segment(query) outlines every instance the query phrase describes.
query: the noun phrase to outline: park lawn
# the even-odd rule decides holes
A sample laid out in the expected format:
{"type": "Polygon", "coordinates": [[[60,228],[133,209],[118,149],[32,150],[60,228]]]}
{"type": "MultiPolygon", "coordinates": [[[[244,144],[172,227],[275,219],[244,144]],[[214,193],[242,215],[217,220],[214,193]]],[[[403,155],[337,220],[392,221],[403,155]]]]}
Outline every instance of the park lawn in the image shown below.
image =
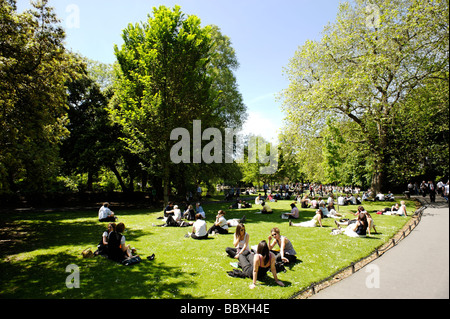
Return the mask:
{"type": "MultiPolygon", "coordinates": [[[[230,228],[230,234],[212,236],[207,240],[199,241],[183,237],[192,228],[153,227],[152,223],[161,225],[162,210],[142,210],[134,209],[114,211],[127,228],[124,234],[128,243],[136,248],[144,261],[132,266],[123,266],[101,257],[82,259],[81,252],[90,246],[94,251],[108,223],[98,223],[96,211],[40,212],[13,211],[0,214],[0,298],[55,298],[62,299],[109,298],[182,299],[200,298],[213,299],[273,299],[288,298],[313,283],[321,280],[361,258],[366,256],[385,243],[400,230],[411,217],[386,216],[372,213],[378,233],[366,238],[351,238],[344,235],[330,235],[331,230],[335,227],[334,218],[323,219],[324,228],[310,228],[290,227],[287,220],[280,219],[281,213],[289,211],[291,201],[280,201],[269,204],[275,213],[269,215],[255,214],[261,206],[253,204],[253,208],[234,210],[228,209],[229,203],[212,202],[203,206],[207,214],[207,225],[211,226],[219,209],[226,210],[226,219],[247,217],[246,228],[250,236],[250,245],[256,245],[262,240],[267,240],[272,227],[278,227],[293,243],[299,262],[278,275],[287,287],[280,287],[275,283],[271,274],[253,290],[248,289],[251,279],[232,278],[225,273],[233,269],[229,262],[236,262],[225,254],[225,247],[232,247],[234,228],[230,228]],[[66,288],[66,278],[73,273],[65,269],[70,265],[76,265],[79,270],[80,288],[66,288]],[[154,252],[157,257],[151,262],[145,258],[154,252]]],[[[370,212],[389,206],[393,203],[365,203],[364,207],[370,212]]],[[[300,221],[310,220],[314,215],[314,209],[300,209],[300,221]]],[[[340,212],[346,212],[348,218],[353,218],[349,212],[356,212],[357,206],[340,207],[340,212]]],[[[415,201],[406,201],[408,213],[414,212],[417,207],[415,201]]]]}

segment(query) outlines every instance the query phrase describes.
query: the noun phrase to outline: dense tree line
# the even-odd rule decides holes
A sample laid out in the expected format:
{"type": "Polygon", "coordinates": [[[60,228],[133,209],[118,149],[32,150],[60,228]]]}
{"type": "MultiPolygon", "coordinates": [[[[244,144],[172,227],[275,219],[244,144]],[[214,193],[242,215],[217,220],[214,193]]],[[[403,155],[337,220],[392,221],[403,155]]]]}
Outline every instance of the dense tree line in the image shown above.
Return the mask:
{"type": "Polygon", "coordinates": [[[337,20],[325,27],[322,38],[317,41],[308,41],[298,49],[285,71],[290,81],[289,87],[280,94],[287,122],[283,143],[287,155],[301,172],[316,180],[372,186],[375,191],[385,190],[395,184],[404,184],[418,176],[437,177],[448,177],[449,133],[449,86],[449,51],[448,0],[383,0],[377,1],[356,0],[340,4],[337,20]]]}
{"type": "MultiPolygon", "coordinates": [[[[184,14],[179,6],[154,8],[147,21],[128,25],[123,31],[124,45],[115,47],[116,64],[107,65],[75,55],[64,47],[64,31],[47,1],[36,2],[33,9],[18,14],[14,0],[0,0],[0,194],[114,190],[126,192],[155,190],[159,198],[166,201],[174,191],[183,196],[200,184],[210,188],[215,184],[309,181],[340,184],[353,184],[381,189],[422,177],[448,176],[449,133],[448,70],[448,1],[403,0],[373,1],[358,0],[342,4],[335,23],[327,25],[320,41],[309,41],[300,47],[285,70],[291,85],[280,94],[288,125],[281,136],[276,173],[262,176],[259,163],[227,163],[223,152],[217,162],[194,162],[195,156],[206,149],[214,134],[205,137],[194,148],[194,121],[200,120],[202,128],[218,128],[224,137],[227,129],[239,129],[246,118],[246,110],[234,73],[239,65],[230,40],[216,25],[202,26],[199,17],[184,14]],[[188,131],[190,146],[189,161],[173,162],[170,157],[171,148],[177,141],[170,138],[174,128],[184,128],[188,131]]],[[[243,153],[248,151],[248,136],[243,153]]]]}
{"type": "Polygon", "coordinates": [[[173,10],[163,6],[155,9],[147,22],[129,26],[123,30],[124,46],[115,49],[118,62],[112,66],[85,59],[66,50],[63,45],[65,35],[55,15],[45,0],[34,5],[34,9],[18,14],[14,0],[1,0],[1,110],[0,192],[5,193],[24,192],[117,190],[129,192],[154,188],[161,198],[172,192],[172,187],[181,194],[195,190],[196,185],[202,183],[207,186],[225,179],[236,184],[240,179],[239,168],[233,163],[226,168],[219,163],[187,165],[173,165],[169,157],[172,142],[170,132],[177,127],[192,128],[193,120],[201,120],[203,128],[239,128],[245,119],[246,111],[233,71],[237,69],[238,64],[230,39],[215,26],[201,27],[199,17],[185,15],[177,5],[173,10]],[[237,173],[228,173],[231,165],[237,173]]]}

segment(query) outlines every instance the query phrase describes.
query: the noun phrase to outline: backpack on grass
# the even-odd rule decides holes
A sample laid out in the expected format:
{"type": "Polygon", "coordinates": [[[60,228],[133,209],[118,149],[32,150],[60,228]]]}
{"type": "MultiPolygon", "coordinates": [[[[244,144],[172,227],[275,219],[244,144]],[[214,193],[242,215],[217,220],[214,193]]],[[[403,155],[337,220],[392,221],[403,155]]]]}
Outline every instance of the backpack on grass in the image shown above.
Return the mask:
{"type": "Polygon", "coordinates": [[[121,264],[127,266],[133,265],[138,263],[141,262],[141,258],[138,256],[132,256],[134,257],[127,258],[122,261],[121,264]]]}

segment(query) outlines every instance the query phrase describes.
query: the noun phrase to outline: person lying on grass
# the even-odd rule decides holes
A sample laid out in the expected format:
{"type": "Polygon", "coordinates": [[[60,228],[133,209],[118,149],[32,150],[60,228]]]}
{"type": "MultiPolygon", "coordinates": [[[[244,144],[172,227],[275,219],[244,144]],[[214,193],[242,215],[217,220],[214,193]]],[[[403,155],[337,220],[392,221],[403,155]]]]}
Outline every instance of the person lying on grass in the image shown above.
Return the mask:
{"type": "Polygon", "coordinates": [[[359,237],[366,237],[368,226],[367,218],[366,214],[362,213],[359,213],[357,218],[355,222],[355,220],[353,220],[342,222],[335,221],[335,223],[338,227],[339,230],[341,230],[340,226],[344,225],[348,225],[344,231],[342,232],[347,236],[356,238],[359,237]]]}
{"type": "Polygon", "coordinates": [[[323,213],[321,209],[317,209],[316,212],[315,216],[310,220],[308,221],[297,223],[292,223],[292,221],[289,222],[289,226],[302,227],[319,227],[317,226],[323,227],[322,225],[323,213]]]}

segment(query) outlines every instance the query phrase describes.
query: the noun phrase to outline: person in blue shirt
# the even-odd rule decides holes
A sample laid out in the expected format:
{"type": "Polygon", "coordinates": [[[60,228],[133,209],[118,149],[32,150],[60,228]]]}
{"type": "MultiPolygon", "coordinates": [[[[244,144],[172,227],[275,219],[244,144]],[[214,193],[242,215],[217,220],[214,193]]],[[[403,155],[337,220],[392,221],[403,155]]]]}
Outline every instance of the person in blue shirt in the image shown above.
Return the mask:
{"type": "Polygon", "coordinates": [[[204,219],[206,218],[206,214],[203,209],[200,202],[197,202],[196,205],[196,212],[197,214],[201,214],[202,218],[204,219]]]}

